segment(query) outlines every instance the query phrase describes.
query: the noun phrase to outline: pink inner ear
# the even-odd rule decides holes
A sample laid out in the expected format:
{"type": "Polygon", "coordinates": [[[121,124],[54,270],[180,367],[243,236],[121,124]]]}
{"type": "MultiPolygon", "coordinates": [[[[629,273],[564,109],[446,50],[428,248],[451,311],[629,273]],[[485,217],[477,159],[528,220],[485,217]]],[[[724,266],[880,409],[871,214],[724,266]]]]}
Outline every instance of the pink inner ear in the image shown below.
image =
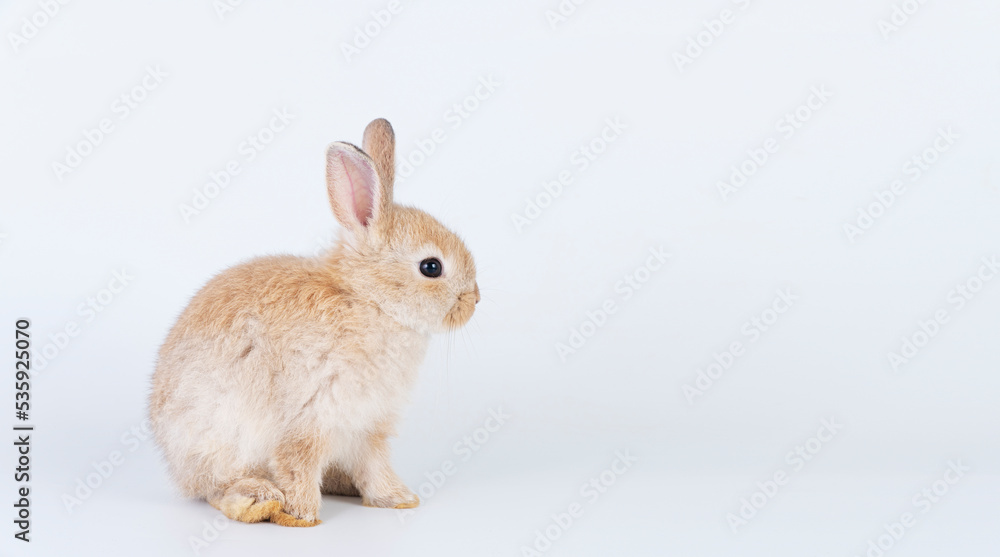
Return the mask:
{"type": "Polygon", "coordinates": [[[372,198],[370,188],[363,176],[359,174],[362,170],[347,161],[343,153],[338,156],[345,171],[345,175],[349,192],[348,192],[354,214],[358,221],[363,225],[367,225],[369,219],[372,215],[372,198]]]}
{"type": "Polygon", "coordinates": [[[378,216],[379,179],[373,164],[367,156],[355,147],[345,143],[335,143],[330,145],[327,152],[327,186],[334,212],[341,224],[350,227],[368,227],[378,216]]]}

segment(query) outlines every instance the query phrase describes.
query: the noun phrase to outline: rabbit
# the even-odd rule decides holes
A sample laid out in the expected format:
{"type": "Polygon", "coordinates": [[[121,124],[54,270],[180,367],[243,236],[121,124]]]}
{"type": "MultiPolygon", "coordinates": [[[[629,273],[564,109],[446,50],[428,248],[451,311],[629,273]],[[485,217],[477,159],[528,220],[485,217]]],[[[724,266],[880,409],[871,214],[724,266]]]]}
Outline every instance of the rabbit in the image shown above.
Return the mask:
{"type": "Polygon", "coordinates": [[[327,191],[334,215],[342,226],[338,243],[319,257],[273,256],[254,259],[230,268],[211,279],[190,301],[159,350],[148,408],[155,438],[172,477],[185,496],[204,499],[230,519],[250,523],[268,521],[285,526],[316,526],[322,493],[360,496],[364,506],[400,509],[416,507],[420,500],[392,470],[388,443],[426,351],[431,334],[461,327],[471,318],[480,299],[473,257],[460,238],[424,211],[393,203],[395,136],[389,121],[377,118],[366,127],[361,148],[342,142],[331,143],[326,152],[327,191]]]}

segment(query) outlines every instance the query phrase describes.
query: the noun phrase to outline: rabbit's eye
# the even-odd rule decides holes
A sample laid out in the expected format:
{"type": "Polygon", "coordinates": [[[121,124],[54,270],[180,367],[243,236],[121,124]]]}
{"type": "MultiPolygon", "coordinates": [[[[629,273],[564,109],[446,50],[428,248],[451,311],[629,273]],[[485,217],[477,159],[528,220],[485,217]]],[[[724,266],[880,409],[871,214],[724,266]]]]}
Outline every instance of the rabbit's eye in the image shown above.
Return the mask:
{"type": "Polygon", "coordinates": [[[436,278],[441,276],[443,267],[440,261],[436,258],[427,258],[420,263],[420,271],[425,277],[436,278]]]}

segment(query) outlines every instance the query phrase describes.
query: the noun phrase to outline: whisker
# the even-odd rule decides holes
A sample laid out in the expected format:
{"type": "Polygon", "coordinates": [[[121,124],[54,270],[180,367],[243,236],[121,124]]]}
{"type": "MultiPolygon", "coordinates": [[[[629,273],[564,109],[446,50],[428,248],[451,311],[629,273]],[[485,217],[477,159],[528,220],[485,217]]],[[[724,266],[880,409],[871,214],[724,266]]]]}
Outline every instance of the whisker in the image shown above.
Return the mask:
{"type": "Polygon", "coordinates": [[[507,294],[511,293],[511,291],[493,287],[488,288],[484,288],[480,287],[480,293],[487,292],[498,292],[507,294]]]}
{"type": "Polygon", "coordinates": [[[477,356],[475,345],[471,336],[468,330],[463,330],[463,337],[466,341],[469,351],[473,356],[477,356]]]}

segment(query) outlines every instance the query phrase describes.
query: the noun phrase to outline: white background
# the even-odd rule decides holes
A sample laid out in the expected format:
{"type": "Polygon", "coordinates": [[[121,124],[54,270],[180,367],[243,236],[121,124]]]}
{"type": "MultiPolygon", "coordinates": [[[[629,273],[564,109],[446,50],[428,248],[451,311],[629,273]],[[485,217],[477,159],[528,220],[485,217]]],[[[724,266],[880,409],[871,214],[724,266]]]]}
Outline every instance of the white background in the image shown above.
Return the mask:
{"type": "MultiPolygon", "coordinates": [[[[208,1],[164,3],[72,2],[16,48],[10,41],[42,7],[33,1],[3,2],[0,56],[0,328],[12,346],[15,318],[31,318],[36,364],[32,386],[32,543],[13,540],[13,432],[0,455],[2,555],[190,555],[202,539],[201,555],[523,555],[549,527],[548,555],[862,555],[906,511],[916,518],[886,556],[996,555],[998,541],[1000,279],[977,284],[981,258],[1000,254],[998,3],[928,0],[893,33],[879,30],[893,15],[894,1],[586,2],[554,27],[545,16],[558,2],[408,2],[360,52],[348,57],[342,50],[387,2],[246,3],[221,16],[208,1]],[[415,491],[449,459],[457,469],[412,515],[361,507],[357,499],[325,497],[320,527],[305,530],[224,522],[210,505],[177,497],[151,440],[136,442],[129,430],[142,424],[156,350],[187,300],[213,273],[253,256],[277,253],[311,254],[337,233],[325,194],[323,148],[334,139],[359,142],[364,125],[374,117],[388,117],[397,131],[401,161],[441,128],[445,139],[396,187],[398,201],[426,209],[463,235],[476,257],[484,300],[467,329],[435,341],[393,448],[396,469],[415,491]],[[780,148],[726,201],[717,187],[770,137],[780,148]],[[949,319],[909,362],[894,369],[887,358],[940,309],[949,319]],[[242,171],[187,223],[180,209],[233,159],[242,171]],[[282,107],[295,117],[252,162],[238,149],[282,107]],[[745,351],[692,402],[683,390],[735,341],[745,351]],[[573,180],[533,221],[519,229],[511,220],[565,170],[573,180]],[[52,170],[105,117],[115,128],[68,174],[52,170]],[[498,408],[511,417],[467,461],[454,449],[498,408]],[[575,352],[562,359],[556,349],[609,299],[616,310],[575,352]],[[897,179],[907,188],[853,242],[845,231],[897,179]],[[660,247],[672,255],[629,299],[615,286],[660,247]],[[579,490],[611,467],[619,450],[639,459],[594,501],[579,490]],[[799,470],[786,455],[815,435],[825,418],[843,426],[799,470]],[[626,127],[584,171],[573,153],[600,135],[608,118],[626,127]],[[149,66],[168,74],[125,118],[112,104],[140,84],[149,66]],[[808,101],[814,86],[833,93],[789,138],[775,125],[808,101]],[[799,299],[754,341],[743,324],[766,314],[780,288],[799,299]],[[951,460],[971,469],[929,508],[913,498],[943,477],[951,460]],[[736,18],[685,64],[675,60],[725,8],[736,18]],[[134,278],[90,321],[82,307],[123,270],[134,278]],[[931,147],[941,128],[958,136],[915,181],[910,160],[931,147]],[[80,486],[113,451],[125,458],[90,494],[80,486]],[[80,331],[42,368],[42,349],[72,322],[80,331]],[[753,496],[764,507],[734,531],[727,516],[753,496]],[[564,530],[550,519],[579,501],[583,514],[564,530]],[[753,494],[779,471],[788,478],[772,498],[753,494]],[[449,110],[464,101],[477,106],[456,129],[449,110]],[[952,290],[968,281],[978,292],[959,309],[952,290]],[[495,91],[467,100],[492,75],[495,91]]],[[[0,384],[0,424],[14,425],[12,370],[0,384]]]]}

